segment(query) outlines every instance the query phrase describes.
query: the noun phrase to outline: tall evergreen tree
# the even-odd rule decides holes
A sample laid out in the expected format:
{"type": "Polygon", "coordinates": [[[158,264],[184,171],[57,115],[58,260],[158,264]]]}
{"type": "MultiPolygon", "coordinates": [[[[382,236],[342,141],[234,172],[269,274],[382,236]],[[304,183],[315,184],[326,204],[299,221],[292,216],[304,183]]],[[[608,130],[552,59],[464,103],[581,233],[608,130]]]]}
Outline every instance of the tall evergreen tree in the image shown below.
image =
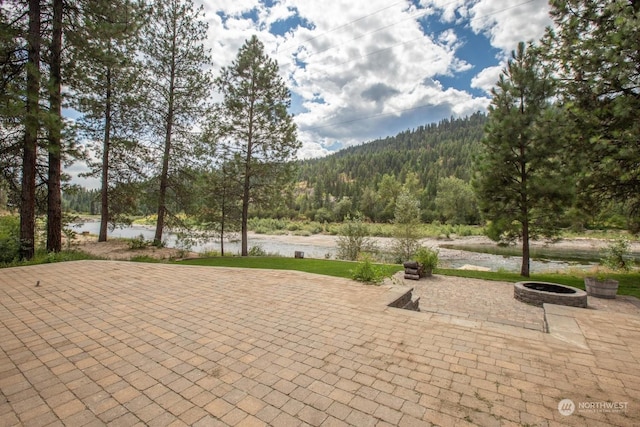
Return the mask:
{"type": "Polygon", "coordinates": [[[195,216],[206,230],[207,235],[212,233],[219,238],[221,256],[225,254],[224,242],[229,235],[239,230],[240,218],[241,183],[239,179],[240,174],[237,169],[239,162],[233,161],[232,154],[223,146],[217,146],[217,129],[214,122],[208,122],[202,134],[203,145],[198,155],[207,159],[199,179],[196,183],[197,187],[197,193],[201,195],[196,203],[195,216]]]}
{"type": "Polygon", "coordinates": [[[477,184],[479,201],[486,219],[490,220],[499,237],[520,238],[522,242],[522,257],[521,276],[529,277],[530,271],[529,240],[540,235],[553,235],[557,225],[557,219],[566,199],[567,186],[560,158],[562,147],[558,144],[552,121],[554,114],[550,102],[554,92],[554,83],[547,68],[543,66],[536,48],[530,45],[526,49],[524,43],[520,43],[492,92],[493,97],[489,111],[489,119],[484,140],[484,152],[477,184]]]}
{"type": "Polygon", "coordinates": [[[135,187],[130,184],[144,176],[145,146],[140,142],[142,97],[142,67],[136,56],[138,52],[138,34],[145,10],[140,3],[127,0],[86,2],[79,11],[80,22],[69,36],[71,44],[72,68],[71,85],[75,93],[75,108],[84,114],[80,122],[82,130],[92,144],[93,152],[101,158],[89,159],[90,175],[101,177],[101,220],[98,241],[106,241],[108,225],[123,222],[135,207],[133,202],[136,198],[122,192],[130,192],[135,187]]]}
{"type": "Polygon", "coordinates": [[[234,153],[233,159],[240,163],[238,168],[242,183],[241,254],[246,257],[248,253],[247,227],[250,204],[266,206],[280,196],[284,187],[292,178],[293,159],[300,145],[296,135],[296,127],[292,117],[287,110],[290,105],[290,93],[283,80],[278,74],[278,63],[265,54],[263,44],[253,35],[240,49],[236,58],[230,66],[223,68],[219,76],[215,81],[215,85],[224,98],[223,102],[217,106],[214,120],[218,129],[218,143],[226,147],[234,153]]]}
{"type": "Polygon", "coordinates": [[[640,231],[640,145],[637,140],[640,133],[640,121],[637,116],[640,109],[640,13],[640,1],[633,0],[551,0],[551,15],[556,25],[556,31],[549,34],[555,45],[551,52],[553,61],[558,64],[563,83],[561,87],[562,100],[566,113],[567,134],[571,141],[568,153],[576,165],[580,178],[580,191],[592,196],[592,201],[607,203],[609,199],[617,201],[628,207],[629,224],[634,231],[640,231]]]}
{"type": "Polygon", "coordinates": [[[62,59],[63,19],[64,4],[63,0],[52,0],[52,18],[51,41],[49,47],[49,82],[48,86],[49,98],[49,117],[47,121],[48,141],[48,166],[47,189],[47,250],[51,252],[60,252],[62,248],[62,209],[61,190],[62,168],[62,127],[63,123],[62,112],[62,59]]]}
{"type": "Polygon", "coordinates": [[[14,206],[20,206],[20,195],[23,141],[24,143],[24,97],[25,73],[27,57],[27,52],[24,43],[24,13],[25,9],[17,6],[8,8],[0,7],[0,130],[0,179],[6,187],[6,198],[8,203],[14,206]]]}
{"type": "MultiPolygon", "coordinates": [[[[190,180],[185,176],[193,162],[193,146],[199,138],[193,132],[205,111],[205,103],[211,83],[210,75],[204,68],[211,62],[203,43],[206,38],[207,25],[203,18],[203,7],[196,9],[192,0],[161,0],[156,3],[151,15],[150,24],[145,35],[146,43],[143,50],[146,58],[148,100],[147,105],[147,116],[151,129],[151,135],[157,142],[161,160],[158,173],[159,186],[157,196],[157,219],[154,243],[159,246],[162,242],[162,236],[169,211],[169,197],[173,196],[174,204],[178,206],[189,190],[185,184],[190,180]]],[[[177,216],[173,215],[168,219],[175,220],[177,216]]]]}
{"type": "MultiPolygon", "coordinates": [[[[59,0],[50,2],[32,2],[12,1],[10,7],[1,9],[2,25],[0,32],[1,54],[0,65],[2,72],[0,115],[3,124],[0,139],[0,161],[2,165],[3,177],[10,190],[10,198],[20,207],[23,218],[23,233],[35,223],[35,215],[47,212],[47,249],[53,251],[61,250],[62,215],[60,197],[61,184],[65,177],[62,173],[62,161],[76,154],[71,132],[63,133],[63,122],[61,113],[62,99],[62,34],[64,26],[63,15],[65,3],[59,0]],[[38,24],[37,36],[38,62],[37,67],[33,60],[33,40],[36,36],[33,27],[38,24]],[[17,167],[17,145],[23,153],[23,164],[17,167]],[[16,131],[19,127],[25,130],[18,140],[16,131]],[[34,14],[38,15],[39,24],[34,21],[34,14]],[[33,212],[33,219],[26,212],[33,212]],[[46,183],[47,191],[42,190],[46,183]]],[[[21,256],[28,257],[35,249],[35,243],[21,256]]]]}
{"type": "Polygon", "coordinates": [[[27,36],[28,56],[26,74],[26,105],[24,119],[24,135],[20,213],[20,251],[19,255],[21,259],[32,259],[35,253],[35,230],[36,196],[37,143],[40,126],[40,75],[41,45],[41,7],[40,0],[28,0],[28,15],[29,19],[27,36]]]}
{"type": "Polygon", "coordinates": [[[201,195],[201,203],[197,215],[198,219],[206,225],[209,231],[213,231],[219,239],[221,256],[225,256],[225,240],[230,234],[238,231],[240,225],[241,199],[241,188],[237,179],[240,175],[236,169],[238,162],[225,161],[220,163],[216,163],[216,167],[204,176],[199,190],[201,195]]]}

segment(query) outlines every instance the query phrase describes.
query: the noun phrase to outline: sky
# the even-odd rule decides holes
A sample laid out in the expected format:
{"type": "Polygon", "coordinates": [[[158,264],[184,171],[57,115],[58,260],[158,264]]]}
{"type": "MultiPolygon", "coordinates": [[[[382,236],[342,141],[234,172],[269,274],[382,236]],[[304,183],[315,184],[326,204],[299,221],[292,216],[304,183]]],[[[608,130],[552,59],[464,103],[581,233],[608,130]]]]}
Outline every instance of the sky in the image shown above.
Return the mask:
{"type": "MultiPolygon", "coordinates": [[[[209,24],[206,46],[211,51],[214,77],[222,67],[229,66],[246,40],[255,34],[265,46],[266,53],[278,62],[280,73],[291,93],[291,112],[298,127],[298,137],[302,144],[297,157],[303,159],[325,156],[342,148],[363,143],[452,117],[464,117],[487,108],[490,102],[490,91],[519,41],[537,41],[551,23],[548,0],[195,0],[195,4],[203,7],[203,19],[209,24]]],[[[77,178],[77,173],[86,171],[86,166],[79,161],[66,170],[76,182],[89,188],[100,188],[98,180],[77,178]]]]}
{"type": "Polygon", "coordinates": [[[298,138],[303,143],[298,158],[320,157],[345,147],[396,134],[402,131],[453,117],[463,117],[478,111],[486,111],[490,101],[490,92],[511,53],[520,41],[536,41],[543,35],[545,27],[551,25],[547,0],[302,0],[194,0],[204,6],[204,18],[209,24],[207,46],[211,51],[215,71],[231,64],[243,43],[255,33],[265,46],[266,53],[278,62],[281,75],[291,92],[292,100],[291,112],[298,127],[298,138]]]}

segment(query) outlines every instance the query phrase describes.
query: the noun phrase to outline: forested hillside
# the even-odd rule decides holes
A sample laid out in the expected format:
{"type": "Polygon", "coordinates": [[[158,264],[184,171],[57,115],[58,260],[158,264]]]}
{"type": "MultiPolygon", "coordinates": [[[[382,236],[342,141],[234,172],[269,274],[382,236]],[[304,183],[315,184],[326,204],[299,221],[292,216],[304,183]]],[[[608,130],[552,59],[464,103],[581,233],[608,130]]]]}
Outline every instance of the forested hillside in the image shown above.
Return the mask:
{"type": "MultiPolygon", "coordinates": [[[[346,214],[364,213],[370,220],[387,221],[393,218],[396,197],[401,187],[405,184],[420,201],[424,219],[428,221],[435,219],[448,220],[435,206],[438,184],[442,178],[455,177],[465,183],[469,182],[474,167],[473,162],[478,153],[486,119],[485,114],[477,113],[469,117],[457,119],[449,119],[402,132],[398,135],[365,143],[344,149],[326,157],[300,161],[298,165],[298,184],[297,197],[287,210],[291,216],[302,216],[322,220],[342,220],[346,214]]],[[[99,192],[77,188],[73,191],[62,194],[65,210],[89,213],[99,213],[99,192]]],[[[262,211],[270,216],[283,216],[275,212],[262,211]]],[[[137,214],[149,214],[148,209],[143,209],[137,214]]]]}
{"type": "Polygon", "coordinates": [[[376,140],[342,150],[323,158],[305,160],[300,163],[298,179],[300,192],[297,201],[298,208],[303,215],[314,216],[321,208],[320,215],[332,215],[338,220],[346,213],[363,212],[369,219],[386,221],[393,218],[392,202],[403,184],[409,186],[420,201],[424,220],[439,219],[434,211],[438,184],[442,178],[455,177],[468,183],[472,175],[474,159],[479,152],[486,116],[480,112],[469,117],[445,120],[406,131],[392,137],[376,140]]]}

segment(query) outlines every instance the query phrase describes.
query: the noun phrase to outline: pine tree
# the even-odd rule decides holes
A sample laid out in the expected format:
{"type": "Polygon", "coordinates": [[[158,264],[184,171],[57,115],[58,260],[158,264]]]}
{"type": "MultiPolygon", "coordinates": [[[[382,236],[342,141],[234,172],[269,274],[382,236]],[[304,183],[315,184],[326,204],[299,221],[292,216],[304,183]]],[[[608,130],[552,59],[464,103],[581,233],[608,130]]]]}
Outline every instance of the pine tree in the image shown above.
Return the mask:
{"type": "Polygon", "coordinates": [[[35,253],[35,230],[36,196],[37,141],[40,128],[40,112],[39,103],[40,99],[41,33],[41,5],[39,0],[28,0],[28,13],[29,19],[27,39],[28,55],[26,74],[27,74],[26,91],[26,106],[24,120],[24,129],[25,129],[23,150],[21,196],[20,209],[20,259],[32,259],[35,253]]]}
{"type": "Polygon", "coordinates": [[[70,4],[57,0],[49,2],[29,2],[13,1],[10,7],[2,11],[1,43],[2,99],[0,110],[3,131],[0,140],[0,161],[2,165],[3,177],[10,190],[10,198],[21,208],[22,232],[34,235],[23,239],[26,245],[21,257],[30,258],[35,250],[35,215],[47,212],[47,249],[51,251],[61,251],[62,214],[60,193],[63,178],[61,163],[76,155],[72,132],[63,132],[62,105],[62,46],[64,23],[64,6],[70,4]],[[18,144],[23,152],[22,165],[18,166],[18,144]],[[24,133],[18,138],[17,128],[22,128],[24,133]],[[36,47],[38,62],[33,61],[36,47]],[[20,192],[20,198],[14,197],[20,192]],[[45,184],[48,191],[43,191],[45,184]]]}
{"type": "Polygon", "coordinates": [[[224,244],[225,238],[230,234],[238,231],[240,227],[240,217],[241,207],[240,203],[242,190],[241,175],[237,169],[239,162],[233,161],[232,154],[223,146],[218,146],[216,142],[218,137],[215,123],[210,122],[206,125],[203,135],[202,156],[210,159],[198,182],[198,192],[201,196],[198,200],[195,216],[206,227],[208,232],[214,232],[219,238],[221,256],[225,254],[224,244]]]}
{"type": "Polygon", "coordinates": [[[248,256],[247,227],[250,203],[256,206],[266,206],[280,196],[285,186],[292,178],[292,160],[300,145],[296,135],[296,127],[291,116],[287,110],[290,105],[290,93],[283,80],[278,74],[278,63],[264,54],[264,46],[254,35],[240,49],[236,58],[230,66],[223,68],[219,76],[215,81],[215,85],[224,98],[223,102],[216,107],[213,119],[218,129],[218,143],[234,153],[233,159],[239,163],[238,169],[242,181],[241,256],[248,256]]]}
{"type": "Polygon", "coordinates": [[[126,215],[132,213],[134,197],[126,193],[132,190],[132,182],[144,176],[145,148],[139,141],[141,131],[140,110],[142,104],[141,85],[141,64],[136,60],[138,35],[145,9],[139,4],[127,0],[117,1],[88,1],[79,12],[80,24],[69,35],[71,47],[71,85],[75,93],[74,107],[84,115],[80,121],[81,128],[88,140],[96,142],[91,147],[99,159],[89,159],[90,175],[101,177],[101,219],[99,241],[106,241],[108,225],[126,221],[126,215]]]}
{"type": "Polygon", "coordinates": [[[545,68],[535,47],[530,45],[526,49],[524,43],[520,43],[492,92],[493,97],[489,111],[489,119],[484,140],[484,152],[479,177],[476,183],[480,205],[486,219],[491,221],[498,237],[510,239],[520,238],[522,242],[522,257],[521,276],[529,277],[530,270],[529,240],[540,235],[553,235],[557,227],[557,218],[566,200],[567,185],[560,161],[562,148],[557,142],[553,120],[556,114],[549,102],[554,94],[554,83],[547,68],[545,68]]]}
{"type": "Polygon", "coordinates": [[[62,161],[63,148],[62,143],[62,129],[63,125],[62,110],[62,57],[63,22],[64,0],[52,0],[52,19],[51,40],[49,48],[49,82],[48,86],[49,98],[48,143],[47,209],[47,252],[60,252],[62,248],[62,202],[61,195],[62,161]]]}
{"type": "Polygon", "coordinates": [[[225,255],[224,243],[226,238],[230,234],[238,231],[240,224],[240,212],[241,188],[237,179],[240,175],[236,169],[238,162],[225,161],[221,163],[216,162],[216,168],[204,175],[199,190],[202,202],[197,215],[198,219],[207,225],[210,231],[214,231],[219,239],[221,256],[225,255]]]}
{"type": "MultiPolygon", "coordinates": [[[[207,34],[207,23],[202,19],[203,7],[195,9],[192,0],[162,0],[155,3],[149,26],[145,35],[146,43],[143,50],[146,58],[148,100],[146,111],[152,137],[157,141],[156,145],[159,149],[160,162],[158,175],[159,185],[157,196],[157,220],[154,241],[155,246],[162,244],[162,235],[169,212],[170,195],[178,210],[182,200],[188,196],[189,170],[193,164],[193,146],[197,140],[194,130],[205,111],[204,103],[207,97],[211,82],[210,74],[203,69],[211,62],[203,44],[207,34]]],[[[175,221],[177,216],[172,214],[168,219],[175,221]]]]}
{"type": "Polygon", "coordinates": [[[17,7],[4,8],[0,7],[0,78],[0,126],[2,130],[0,134],[0,182],[4,183],[6,200],[9,205],[20,206],[20,198],[22,159],[22,153],[24,138],[24,90],[26,63],[26,49],[23,45],[23,26],[26,26],[20,17],[25,15],[23,8],[17,7]]]}
{"type": "Polygon", "coordinates": [[[580,177],[578,189],[591,197],[590,209],[613,200],[626,205],[630,229],[640,231],[640,145],[637,140],[640,133],[640,121],[638,117],[640,104],[640,2],[625,0],[552,0],[551,5],[551,14],[558,30],[549,34],[553,48],[551,52],[552,58],[559,66],[559,72],[562,78],[561,97],[566,114],[566,133],[571,143],[567,152],[580,177]]]}

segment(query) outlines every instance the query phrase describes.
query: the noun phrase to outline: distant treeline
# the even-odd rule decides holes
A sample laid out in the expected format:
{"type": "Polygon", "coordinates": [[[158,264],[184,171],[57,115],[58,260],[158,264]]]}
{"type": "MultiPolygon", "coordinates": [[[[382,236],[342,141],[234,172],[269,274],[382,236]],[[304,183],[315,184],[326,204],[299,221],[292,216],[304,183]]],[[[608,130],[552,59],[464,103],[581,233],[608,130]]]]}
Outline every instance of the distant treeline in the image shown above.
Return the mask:
{"type": "Polygon", "coordinates": [[[62,192],[62,202],[63,210],[67,212],[83,213],[85,214],[96,215],[100,213],[100,190],[86,189],[82,187],[73,187],[62,192]]]}
{"type": "MultiPolygon", "coordinates": [[[[468,117],[447,119],[402,132],[397,135],[347,148],[322,158],[298,161],[297,183],[292,193],[271,209],[251,210],[252,217],[307,219],[323,222],[343,221],[346,217],[362,214],[366,219],[377,222],[389,222],[393,220],[397,196],[404,186],[420,201],[422,222],[436,221],[453,224],[473,224],[482,223],[471,182],[477,166],[475,162],[480,152],[487,116],[481,112],[468,117]]],[[[600,210],[588,212],[574,207],[566,211],[565,218],[560,219],[566,227],[605,226],[624,227],[626,220],[619,205],[612,203],[600,210]]],[[[63,193],[63,209],[68,212],[100,214],[99,191],[75,187],[63,193]]],[[[153,205],[139,199],[135,204],[139,215],[153,214],[153,205]]]]}
{"type": "MultiPolygon", "coordinates": [[[[436,213],[435,201],[439,179],[453,177],[468,183],[472,174],[474,157],[478,154],[486,116],[480,112],[469,117],[445,120],[402,132],[395,136],[384,138],[341,150],[323,158],[299,161],[297,178],[298,184],[292,198],[286,199],[285,205],[273,212],[254,212],[261,216],[279,216],[315,218],[319,214],[318,220],[342,220],[344,216],[362,212],[372,220],[385,222],[393,218],[393,210],[397,194],[402,185],[406,184],[412,187],[423,208],[425,220],[440,219],[436,213]]],[[[100,214],[99,190],[89,190],[82,188],[74,188],[63,193],[63,206],[65,210],[81,213],[100,214]]]]}

